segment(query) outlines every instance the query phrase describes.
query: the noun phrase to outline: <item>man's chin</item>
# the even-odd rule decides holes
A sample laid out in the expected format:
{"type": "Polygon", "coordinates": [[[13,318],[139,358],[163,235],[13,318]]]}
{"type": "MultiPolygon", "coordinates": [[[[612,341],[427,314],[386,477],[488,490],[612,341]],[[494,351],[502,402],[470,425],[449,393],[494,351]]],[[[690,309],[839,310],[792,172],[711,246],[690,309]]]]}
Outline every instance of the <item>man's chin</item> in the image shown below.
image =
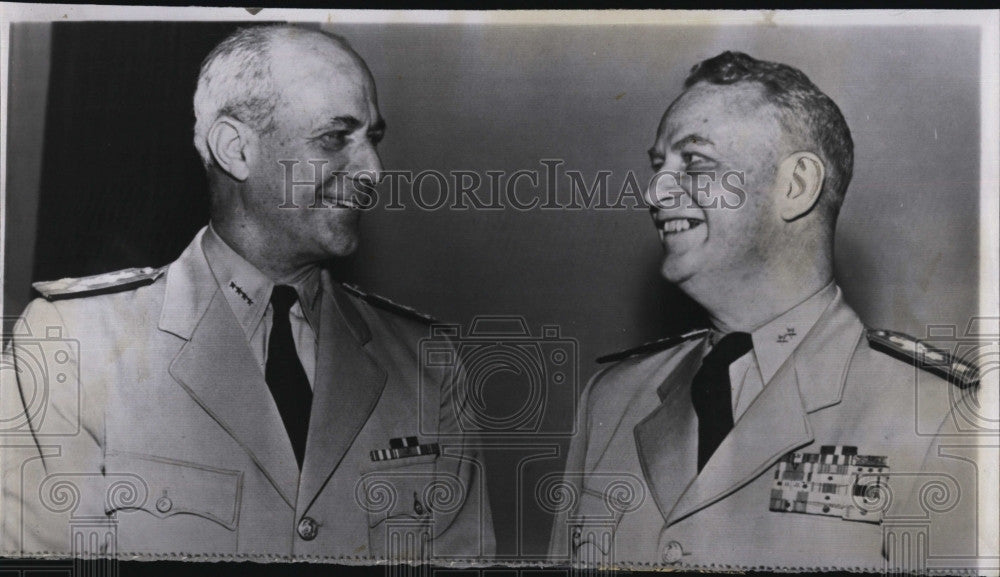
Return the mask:
{"type": "Polygon", "coordinates": [[[356,253],[360,244],[357,239],[352,239],[348,240],[340,239],[337,242],[328,244],[326,248],[326,253],[329,258],[343,258],[348,257],[356,253]]]}
{"type": "Polygon", "coordinates": [[[327,258],[340,258],[350,256],[358,250],[360,243],[359,215],[353,210],[348,215],[346,209],[344,214],[334,221],[325,223],[324,230],[317,231],[321,236],[322,249],[327,258]]]}
{"type": "Polygon", "coordinates": [[[323,259],[341,258],[350,256],[358,250],[360,243],[359,231],[354,227],[337,226],[336,228],[316,231],[316,235],[311,239],[313,248],[323,259]]]}
{"type": "Polygon", "coordinates": [[[681,287],[691,279],[696,273],[695,263],[686,262],[687,259],[676,256],[666,256],[662,262],[660,272],[662,277],[670,283],[676,286],[681,287]]]}

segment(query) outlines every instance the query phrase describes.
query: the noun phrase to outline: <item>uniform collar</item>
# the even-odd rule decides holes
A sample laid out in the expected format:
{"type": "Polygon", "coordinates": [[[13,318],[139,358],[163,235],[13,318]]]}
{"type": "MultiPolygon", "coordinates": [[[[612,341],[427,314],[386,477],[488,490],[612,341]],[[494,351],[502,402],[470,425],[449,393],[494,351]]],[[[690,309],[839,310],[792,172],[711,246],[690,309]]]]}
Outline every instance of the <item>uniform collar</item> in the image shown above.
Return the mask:
{"type": "Polygon", "coordinates": [[[784,362],[789,358],[812,328],[823,313],[838,295],[839,290],[833,281],[797,305],[751,333],[756,358],[764,383],[769,382],[784,362]]]}
{"type": "MultiPolygon", "coordinates": [[[[816,440],[810,414],[841,402],[854,355],[864,342],[864,328],[854,312],[842,298],[841,292],[834,285],[831,298],[807,332],[797,335],[801,343],[790,352],[756,399],[736,423],[732,434],[727,436],[701,472],[696,470],[697,436],[696,416],[690,398],[690,387],[697,361],[678,364],[671,374],[671,381],[678,385],[666,391],[661,405],[635,428],[636,443],[645,478],[653,493],[654,499],[669,526],[725,497],[762,473],[783,455],[816,440]],[[663,483],[661,479],[675,479],[675,483],[663,483]]],[[[689,357],[697,354],[697,347],[691,347],[689,357]]]]}
{"type": "Polygon", "coordinates": [[[158,325],[160,329],[187,340],[191,338],[196,326],[207,310],[215,294],[219,289],[206,260],[201,245],[202,239],[207,230],[207,226],[200,230],[178,258],[167,267],[164,301],[158,325]]]}
{"type": "MultiPolygon", "coordinates": [[[[168,266],[165,276],[165,295],[158,325],[160,329],[189,341],[217,293],[223,292],[207,260],[202,242],[209,229],[206,225],[200,230],[178,258],[168,266]]],[[[318,335],[321,328],[319,321],[321,308],[331,320],[335,314],[347,324],[356,340],[363,345],[371,339],[371,334],[359,305],[331,276],[328,270],[319,270],[314,297],[307,296],[306,302],[312,302],[306,309],[307,319],[318,335]],[[325,299],[331,304],[325,307],[321,304],[325,299]]]]}
{"type": "MultiPolygon", "coordinates": [[[[249,340],[264,316],[275,283],[267,276],[241,256],[219,237],[210,223],[201,239],[201,247],[217,284],[249,340]]],[[[319,330],[320,276],[318,267],[311,267],[297,276],[282,283],[292,286],[296,289],[304,315],[314,331],[319,330]]]]}
{"type": "Polygon", "coordinates": [[[794,349],[788,363],[793,364],[804,409],[809,413],[840,403],[847,380],[847,372],[856,351],[864,339],[864,326],[854,311],[844,300],[840,289],[834,285],[831,299],[808,334],[802,335],[802,344],[794,349]]]}
{"type": "MultiPolygon", "coordinates": [[[[839,297],[839,287],[832,281],[821,289],[785,312],[751,332],[754,353],[764,383],[768,383],[786,360],[790,357],[830,304],[839,297]]],[[[723,333],[713,329],[710,339],[713,345],[721,339],[723,333]]]]}

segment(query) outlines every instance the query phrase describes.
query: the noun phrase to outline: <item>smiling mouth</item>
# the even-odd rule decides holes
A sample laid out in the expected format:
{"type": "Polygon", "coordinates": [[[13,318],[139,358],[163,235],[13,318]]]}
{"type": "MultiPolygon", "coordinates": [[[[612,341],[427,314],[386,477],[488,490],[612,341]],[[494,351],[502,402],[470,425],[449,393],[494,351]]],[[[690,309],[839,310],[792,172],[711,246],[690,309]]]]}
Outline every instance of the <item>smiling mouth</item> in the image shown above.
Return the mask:
{"type": "Polygon", "coordinates": [[[324,196],[323,201],[331,208],[360,209],[360,206],[355,202],[353,198],[333,198],[324,196]]]}
{"type": "Polygon", "coordinates": [[[675,218],[663,221],[658,227],[658,231],[662,240],[669,236],[680,234],[703,225],[705,221],[695,218],[675,218]]]}

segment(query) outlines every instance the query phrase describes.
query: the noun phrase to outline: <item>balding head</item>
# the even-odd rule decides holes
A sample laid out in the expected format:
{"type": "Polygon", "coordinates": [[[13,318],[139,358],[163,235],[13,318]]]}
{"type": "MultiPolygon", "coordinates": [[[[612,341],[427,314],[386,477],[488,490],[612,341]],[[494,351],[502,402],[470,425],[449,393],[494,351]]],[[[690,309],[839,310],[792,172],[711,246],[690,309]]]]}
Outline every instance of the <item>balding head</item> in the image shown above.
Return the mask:
{"type": "Polygon", "coordinates": [[[271,132],[275,125],[274,112],[282,98],[283,76],[290,72],[286,67],[271,67],[274,60],[296,62],[297,58],[282,57],[293,51],[300,55],[316,55],[335,62],[340,60],[346,66],[355,66],[368,73],[364,62],[343,38],[318,30],[301,28],[289,25],[269,25],[241,28],[217,45],[203,61],[194,98],[195,125],[194,130],[194,144],[206,167],[213,165],[207,141],[208,129],[220,116],[229,116],[245,123],[263,135],[271,132]]]}
{"type": "Polygon", "coordinates": [[[343,39],[317,31],[284,25],[248,28],[236,32],[214,49],[203,64],[195,97],[195,143],[207,169],[210,194],[210,217],[217,233],[250,262],[276,279],[300,267],[352,253],[358,243],[360,211],[354,197],[378,181],[382,165],[376,149],[384,131],[384,122],[378,109],[374,80],[366,65],[343,39]]]}

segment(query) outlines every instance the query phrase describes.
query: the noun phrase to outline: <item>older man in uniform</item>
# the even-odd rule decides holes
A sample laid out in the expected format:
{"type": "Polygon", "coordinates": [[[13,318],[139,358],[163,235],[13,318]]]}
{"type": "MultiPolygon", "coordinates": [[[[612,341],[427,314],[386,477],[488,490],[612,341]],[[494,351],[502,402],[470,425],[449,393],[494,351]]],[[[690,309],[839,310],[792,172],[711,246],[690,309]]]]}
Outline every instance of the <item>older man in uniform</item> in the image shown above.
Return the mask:
{"type": "Polygon", "coordinates": [[[420,362],[419,342],[429,334],[426,320],[404,308],[333,282],[323,263],[353,252],[358,244],[358,196],[371,188],[382,170],[376,147],[384,132],[372,76],[363,60],[339,37],[289,26],[242,28],[218,45],[203,63],[195,96],[195,144],[206,166],[211,192],[211,220],[176,261],[160,269],[136,269],[94,277],[36,284],[42,296],[26,309],[11,344],[3,385],[3,554],[146,554],[248,559],[297,558],[349,562],[367,559],[462,561],[492,555],[494,540],[480,460],[460,435],[448,396],[463,382],[457,367],[425,369],[420,362]]]}
{"type": "Polygon", "coordinates": [[[661,274],[706,308],[713,326],[607,357],[620,362],[595,374],[581,400],[578,435],[571,444],[551,547],[554,560],[627,566],[711,567],[729,569],[883,569],[888,566],[921,569],[933,558],[961,559],[975,550],[975,466],[935,444],[939,433],[957,428],[952,405],[976,385],[975,368],[896,333],[866,330],[832,278],[834,226],[852,171],[854,144],[840,109],[801,72],[786,65],[756,60],[742,53],[725,52],[694,67],[683,92],[666,110],[650,153],[655,176],[649,192],[652,216],[664,249],[661,274]],[[936,375],[916,369],[923,354],[938,361],[927,365],[936,375]],[[914,535],[912,521],[926,524],[914,535]]]}

